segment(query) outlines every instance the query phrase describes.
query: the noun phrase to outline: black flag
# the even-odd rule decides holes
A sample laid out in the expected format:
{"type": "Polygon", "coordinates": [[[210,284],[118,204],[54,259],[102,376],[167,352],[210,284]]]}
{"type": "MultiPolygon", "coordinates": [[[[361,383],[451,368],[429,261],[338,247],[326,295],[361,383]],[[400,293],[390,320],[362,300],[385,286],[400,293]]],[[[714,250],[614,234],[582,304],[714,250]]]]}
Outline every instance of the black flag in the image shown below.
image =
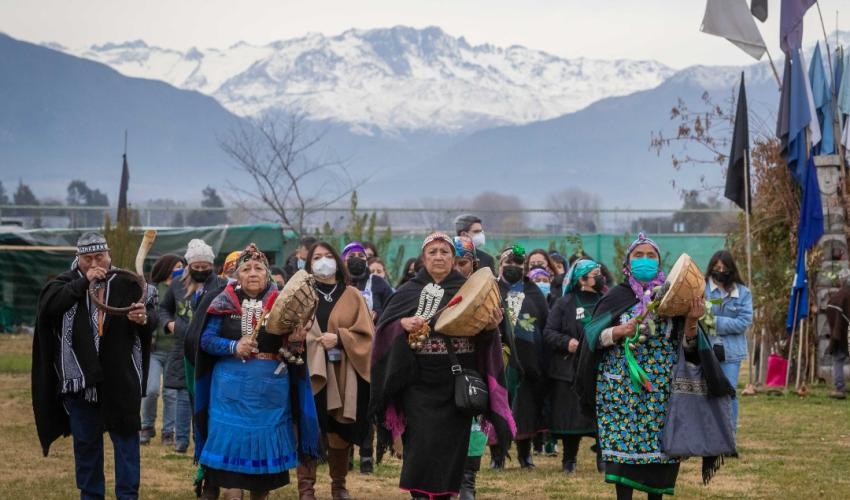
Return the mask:
{"type": "Polygon", "coordinates": [[[725,187],[725,197],[735,203],[743,209],[752,211],[752,203],[750,186],[751,182],[749,167],[749,135],[747,106],[743,72],[742,72],[733,134],[725,187]]]}
{"type": "Polygon", "coordinates": [[[127,195],[129,180],[129,172],[126,153],[123,156],[123,163],[118,202],[118,222],[124,222],[129,224],[129,219],[127,203],[127,195]]]}
{"type": "Polygon", "coordinates": [[[768,16],[768,0],[751,0],[751,14],[761,22],[765,22],[768,16]]]}

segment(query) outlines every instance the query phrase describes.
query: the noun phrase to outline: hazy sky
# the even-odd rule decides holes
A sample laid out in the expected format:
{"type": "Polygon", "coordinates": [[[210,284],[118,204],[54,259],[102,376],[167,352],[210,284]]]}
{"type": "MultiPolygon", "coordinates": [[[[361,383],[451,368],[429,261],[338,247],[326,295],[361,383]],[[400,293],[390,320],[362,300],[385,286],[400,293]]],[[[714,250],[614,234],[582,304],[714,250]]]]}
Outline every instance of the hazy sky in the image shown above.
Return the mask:
{"type": "MultiPolygon", "coordinates": [[[[490,43],[501,46],[517,44],[568,57],[655,59],[674,67],[683,67],[694,64],[745,64],[753,62],[751,58],[725,40],[698,32],[706,1],[702,0],[420,0],[167,0],[0,0],[0,30],[14,37],[33,42],[53,41],[76,47],[99,43],[141,39],[153,45],[182,49],[194,46],[223,48],[239,41],[261,44],[314,32],[335,35],[350,28],[369,28],[405,25],[420,27],[435,25],[456,36],[465,36],[471,44],[490,43]]],[[[850,0],[819,0],[828,32],[835,29],[837,8],[845,7],[839,26],[850,30],[850,0]]],[[[778,45],[779,0],[770,0],[768,22],[758,25],[775,59],[780,53],[778,45]]],[[[816,7],[812,7],[805,18],[805,45],[823,38],[816,7]]]]}

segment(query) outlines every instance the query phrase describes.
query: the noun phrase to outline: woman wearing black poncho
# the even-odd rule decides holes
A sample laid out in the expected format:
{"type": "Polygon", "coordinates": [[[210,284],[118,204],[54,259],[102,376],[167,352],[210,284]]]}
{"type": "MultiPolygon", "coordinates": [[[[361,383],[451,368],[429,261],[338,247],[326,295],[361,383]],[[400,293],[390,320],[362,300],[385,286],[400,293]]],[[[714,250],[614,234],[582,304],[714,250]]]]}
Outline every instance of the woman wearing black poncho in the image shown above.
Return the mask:
{"type": "MultiPolygon", "coordinates": [[[[414,351],[408,343],[408,332],[416,330],[433,318],[436,312],[453,298],[466,279],[453,269],[454,242],[444,233],[435,233],[426,238],[422,246],[424,267],[392,296],[386,306],[376,336],[372,356],[370,414],[379,424],[383,440],[392,439],[395,451],[402,454],[403,462],[399,488],[411,493],[413,498],[445,498],[458,494],[469,444],[470,420],[454,406],[454,380],[444,337],[433,331],[423,347],[414,351]]],[[[491,326],[474,337],[451,337],[454,349],[461,364],[466,368],[476,369],[487,382],[490,393],[489,411],[482,416],[500,444],[508,444],[516,429],[508,406],[501,355],[501,345],[497,328],[501,314],[495,312],[491,326]]]]}
{"type": "MultiPolygon", "coordinates": [[[[566,286],[564,296],[557,300],[549,315],[544,332],[544,340],[551,353],[551,358],[548,365],[548,375],[551,379],[550,394],[551,413],[548,432],[554,437],[563,439],[564,445],[562,468],[565,473],[572,474],[576,472],[576,458],[582,436],[596,436],[596,424],[593,419],[581,413],[578,396],[573,388],[578,358],[578,349],[584,336],[584,328],[592,319],[593,310],[601,297],[607,283],[601,272],[600,265],[590,259],[583,259],[575,262],[565,280],[566,286]]],[[[597,456],[597,467],[601,466],[601,457],[597,456]]]]}

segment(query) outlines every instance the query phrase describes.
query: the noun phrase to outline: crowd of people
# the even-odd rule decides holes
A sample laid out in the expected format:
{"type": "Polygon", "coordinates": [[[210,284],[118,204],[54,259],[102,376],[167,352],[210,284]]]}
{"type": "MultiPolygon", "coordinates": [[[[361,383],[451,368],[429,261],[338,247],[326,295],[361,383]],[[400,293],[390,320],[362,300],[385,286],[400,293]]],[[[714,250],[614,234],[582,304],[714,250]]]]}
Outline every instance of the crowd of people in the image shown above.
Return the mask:
{"type": "MultiPolygon", "coordinates": [[[[109,431],[115,450],[115,497],[138,498],[141,444],[151,443],[156,435],[157,398],[162,395],[161,443],[186,454],[192,440],[198,471],[194,489],[199,498],[261,499],[289,483],[294,468],[299,499],[314,499],[318,463],[327,462],[333,499],[353,498],[346,480],[359,452],[359,473],[371,474],[389,453],[402,459],[399,487],[415,498],[475,498],[481,459],[489,446],[490,469],[535,468],[535,454],[561,455],[560,474],[573,475],[579,467],[591,467],[626,500],[638,489],[652,499],[673,493],[682,456],[670,454],[665,430],[682,363],[701,366],[703,391],[732,401],[723,429],[736,429],[738,410],[735,393],[741,363],[747,356],[746,331],[752,320],[752,298],[729,251],[719,250],[706,265],[705,299],[693,300],[682,316],[662,317],[652,303],[654,290],[665,282],[659,245],[642,234],[628,247],[620,270],[624,279],[618,284],[608,267],[584,253],[568,256],[511,244],[493,256],[488,255],[482,219],[464,214],[455,220],[455,236],[436,231],[422,241],[420,255],[406,262],[394,287],[375,245],[352,240],[340,250],[330,243],[306,236],[281,268],[273,266],[254,244],[228,255],[219,273],[214,272],[215,250],[201,239],[189,241],[185,255],[165,254],[154,263],[141,300],[135,283],[112,271],[108,242],[96,232],[82,235],[70,270],[48,282],[41,294],[33,354],[33,404],[44,455],[57,437],[73,435],[76,480],[82,499],[105,497],[102,432],[109,431]],[[473,273],[486,267],[498,282],[501,301],[474,336],[451,336],[435,329],[435,320],[473,273]],[[318,300],[313,321],[285,338],[269,332],[263,320],[287,282],[300,270],[312,275],[318,300]],[[486,385],[487,405],[471,413],[456,400],[457,373],[473,373],[486,385]],[[582,437],[593,446],[595,464],[577,463],[582,437]],[[280,354],[289,345],[304,345],[297,362],[280,354]],[[122,310],[108,315],[92,298],[122,310]]],[[[691,420],[692,430],[707,425],[704,416],[677,407],[677,419],[691,420]]],[[[703,456],[703,479],[707,482],[720,465],[719,456],[703,456]]]]}

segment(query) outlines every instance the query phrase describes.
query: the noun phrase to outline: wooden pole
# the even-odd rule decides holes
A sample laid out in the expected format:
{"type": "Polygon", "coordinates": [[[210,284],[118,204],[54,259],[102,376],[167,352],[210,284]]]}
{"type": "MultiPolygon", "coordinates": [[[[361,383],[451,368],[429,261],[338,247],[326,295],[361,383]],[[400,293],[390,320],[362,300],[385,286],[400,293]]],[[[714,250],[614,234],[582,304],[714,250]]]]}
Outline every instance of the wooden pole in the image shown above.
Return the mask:
{"type": "MultiPolygon", "coordinates": [[[[750,203],[751,189],[750,182],[749,147],[745,148],[744,165],[745,195],[745,220],[746,242],[747,274],[747,283],[749,287],[753,288],[752,273],[752,247],[751,236],[750,213],[750,203]]],[[[748,393],[754,393],[753,382],[753,371],[751,363],[748,373],[748,383],[744,390],[748,393]]],[[[747,138],[747,146],[749,146],[749,138],[747,138]]]]}
{"type": "Polygon", "coordinates": [[[760,385],[764,385],[766,381],[767,364],[768,356],[768,345],[767,334],[764,327],[762,328],[760,338],[761,344],[759,362],[759,375],[758,382],[760,385]]]}

